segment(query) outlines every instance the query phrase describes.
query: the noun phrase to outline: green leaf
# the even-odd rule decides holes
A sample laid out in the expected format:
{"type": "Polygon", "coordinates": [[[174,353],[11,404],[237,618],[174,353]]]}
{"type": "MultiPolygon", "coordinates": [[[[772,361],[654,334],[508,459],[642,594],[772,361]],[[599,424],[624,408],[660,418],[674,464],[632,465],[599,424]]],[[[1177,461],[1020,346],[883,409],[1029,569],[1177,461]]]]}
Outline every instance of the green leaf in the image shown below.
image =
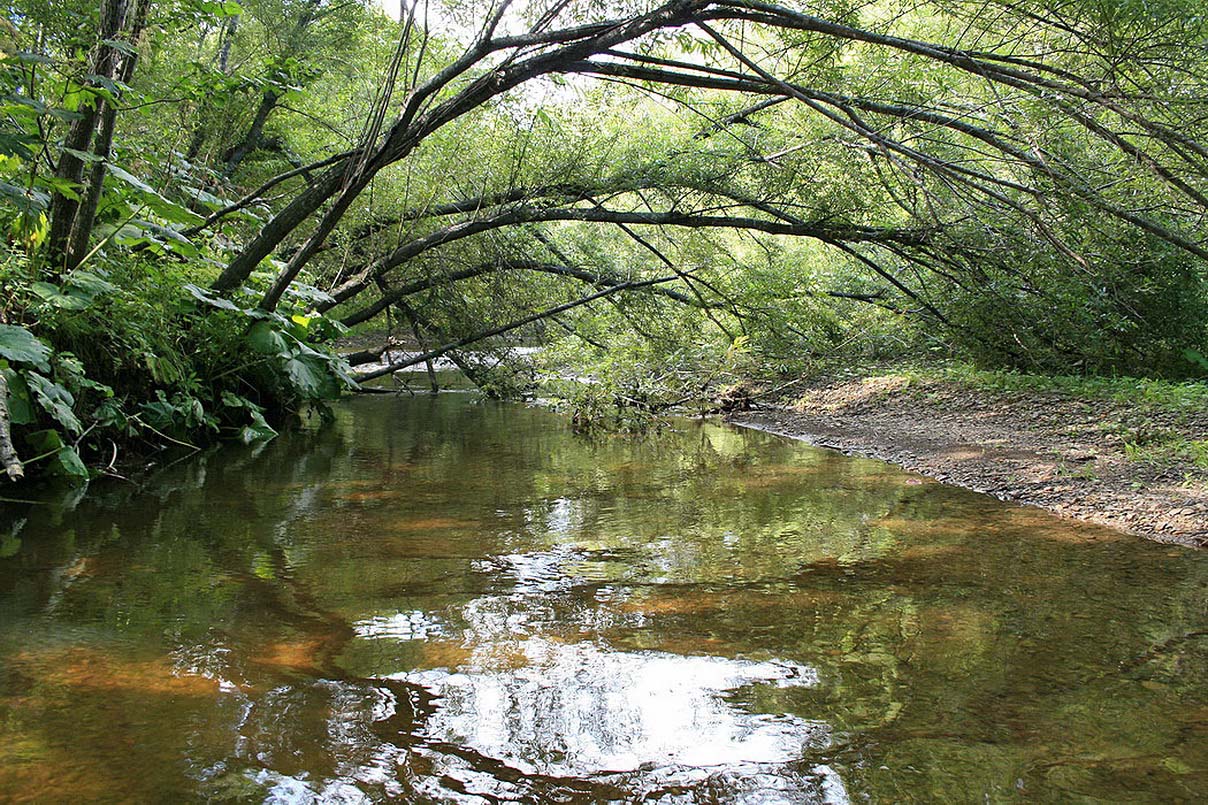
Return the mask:
{"type": "Polygon", "coordinates": [[[89,163],[102,162],[104,158],[95,154],[77,149],[64,147],[62,149],[63,153],[71,155],[84,162],[89,163]]]}
{"type": "Polygon", "coordinates": [[[121,228],[115,238],[121,245],[135,245],[130,239],[151,241],[167,250],[191,259],[199,257],[202,253],[190,240],[171,227],[161,225],[154,222],[136,218],[121,228]]]}
{"type": "Polygon", "coordinates": [[[249,444],[256,441],[268,440],[273,438],[278,435],[277,431],[270,426],[259,411],[253,410],[250,412],[252,424],[244,427],[240,432],[239,436],[241,441],[246,444],[249,444]]]}
{"type": "Polygon", "coordinates": [[[68,292],[78,295],[85,295],[90,299],[102,294],[116,292],[118,288],[94,272],[78,270],[68,276],[65,282],[68,292]]]}
{"type": "Polygon", "coordinates": [[[77,435],[82,432],[82,425],[73,410],[75,403],[74,398],[66,388],[37,373],[29,372],[27,376],[27,382],[38,404],[69,432],[77,435]]]}
{"type": "Polygon", "coordinates": [[[48,359],[50,355],[50,348],[43,343],[25,328],[19,326],[0,324],[0,355],[13,361],[31,364],[44,371],[49,371],[48,359]]]}
{"type": "Polygon", "coordinates": [[[351,373],[351,368],[347,362],[340,356],[330,356],[327,361],[327,365],[330,372],[348,389],[355,390],[360,388],[359,382],[351,373]]]}
{"type": "Polygon", "coordinates": [[[101,43],[110,47],[126,55],[136,55],[138,51],[129,43],[121,40],[111,39],[102,39],[101,43]]]}
{"type": "Polygon", "coordinates": [[[0,154],[7,156],[15,156],[25,159],[31,159],[35,156],[32,147],[39,145],[38,138],[24,133],[0,132],[0,154]]]}
{"type": "Polygon", "coordinates": [[[245,338],[253,350],[262,354],[276,354],[284,356],[289,355],[288,343],[284,337],[272,327],[268,321],[257,321],[249,330],[245,338]]]}
{"type": "Polygon", "coordinates": [[[47,282],[39,281],[31,284],[31,290],[41,299],[54,307],[67,310],[82,310],[88,307],[91,300],[84,296],[65,293],[60,287],[47,282]]]}
{"type": "Polygon", "coordinates": [[[40,454],[57,451],[64,446],[62,438],[58,431],[51,429],[47,429],[28,434],[26,440],[35,451],[40,454]]]}
{"type": "Polygon", "coordinates": [[[54,474],[78,478],[89,478],[89,471],[76,450],[69,446],[64,446],[57,454],[52,466],[54,474]]]}
{"type": "Polygon", "coordinates": [[[49,207],[50,195],[40,189],[19,187],[6,182],[0,181],[0,199],[5,199],[21,212],[28,214],[34,214],[44,211],[49,207]]]}
{"type": "Polygon", "coordinates": [[[214,210],[218,210],[230,205],[231,202],[218,197],[199,187],[185,186],[180,189],[195,201],[204,204],[214,210]]]}
{"type": "Polygon", "coordinates": [[[14,425],[28,425],[37,422],[28,386],[23,376],[11,369],[4,369],[4,375],[9,389],[8,405],[10,420],[14,425]]]}
{"type": "Polygon", "coordinates": [[[52,117],[64,122],[73,122],[84,117],[82,113],[67,108],[59,107],[48,108],[48,114],[52,117]]]}
{"type": "Polygon", "coordinates": [[[318,392],[322,385],[322,377],[320,373],[310,361],[299,358],[292,358],[286,362],[285,366],[289,379],[296,389],[305,396],[310,397],[317,396],[318,392]]]}
{"type": "Polygon", "coordinates": [[[152,187],[123,169],[115,165],[111,164],[107,166],[109,173],[118,179],[141,193],[148,195],[159,195],[152,187]]]}
{"type": "Polygon", "coordinates": [[[53,63],[53,59],[47,55],[26,51],[20,51],[11,56],[22,63],[33,64],[42,64],[44,65],[53,63]]]}
{"type": "Polygon", "coordinates": [[[40,187],[57,193],[73,200],[79,201],[81,185],[72,181],[58,177],[50,176],[39,176],[35,183],[40,187]]]}
{"type": "Polygon", "coordinates": [[[37,99],[28,97],[10,94],[3,97],[5,100],[19,107],[24,107],[32,111],[36,115],[46,114],[47,108],[46,104],[37,99]]]}
{"type": "Polygon", "coordinates": [[[295,283],[286,289],[286,295],[308,303],[319,303],[333,305],[337,302],[331,295],[314,286],[301,283],[295,283]]]}
{"type": "Polygon", "coordinates": [[[107,164],[107,169],[109,173],[132,189],[142,203],[166,220],[176,223],[189,224],[196,224],[204,221],[203,217],[188,209],[165,198],[156,191],[149,185],[123,169],[113,164],[107,164]]]}
{"type": "Polygon", "coordinates": [[[197,300],[212,307],[224,310],[237,311],[242,310],[229,300],[213,294],[207,290],[192,284],[186,284],[182,287],[187,291],[197,300]]]}
{"type": "Polygon", "coordinates": [[[239,16],[243,14],[243,9],[241,5],[233,0],[201,0],[197,4],[198,9],[202,11],[213,15],[219,18],[235,16],[239,16]]]}
{"type": "Polygon", "coordinates": [[[320,356],[304,354],[286,361],[285,368],[292,385],[304,397],[314,400],[334,399],[338,397],[340,392],[340,385],[329,370],[324,360],[320,356]]]}
{"type": "Polygon", "coordinates": [[[0,558],[9,558],[19,553],[22,544],[21,539],[14,534],[8,534],[0,538],[0,558]]]}
{"type": "Polygon", "coordinates": [[[244,398],[229,391],[223,391],[221,394],[221,402],[225,407],[234,409],[251,408],[255,407],[252,403],[244,398]]]}

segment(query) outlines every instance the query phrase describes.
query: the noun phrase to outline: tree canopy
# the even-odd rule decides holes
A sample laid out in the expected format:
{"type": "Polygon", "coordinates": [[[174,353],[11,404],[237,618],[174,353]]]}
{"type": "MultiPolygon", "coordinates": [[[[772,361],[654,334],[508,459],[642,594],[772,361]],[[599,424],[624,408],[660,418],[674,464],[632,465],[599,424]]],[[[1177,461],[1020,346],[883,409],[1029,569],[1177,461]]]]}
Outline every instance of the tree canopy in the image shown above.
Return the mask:
{"type": "MultiPolygon", "coordinates": [[[[1124,372],[1175,377],[1204,374],[1208,337],[1204,216],[1208,206],[1208,18],[1195,0],[933,0],[811,3],[404,0],[397,21],[373,5],[335,0],[23,0],[9,4],[4,46],[0,179],[5,230],[0,341],[11,417],[32,449],[78,474],[80,450],[102,454],[123,439],[192,441],[199,432],[225,430],[251,440],[271,435],[273,417],[390,370],[445,353],[472,364],[475,353],[523,342],[544,344],[543,359],[618,382],[630,397],[659,386],[671,400],[703,389],[730,371],[794,373],[813,360],[957,353],[988,365],[1062,372],[1124,372]],[[406,355],[370,348],[361,357],[382,367],[354,373],[330,345],[349,330],[384,345],[395,331],[420,347],[406,355]]],[[[496,394],[521,390],[514,360],[474,374],[496,394]]]]}

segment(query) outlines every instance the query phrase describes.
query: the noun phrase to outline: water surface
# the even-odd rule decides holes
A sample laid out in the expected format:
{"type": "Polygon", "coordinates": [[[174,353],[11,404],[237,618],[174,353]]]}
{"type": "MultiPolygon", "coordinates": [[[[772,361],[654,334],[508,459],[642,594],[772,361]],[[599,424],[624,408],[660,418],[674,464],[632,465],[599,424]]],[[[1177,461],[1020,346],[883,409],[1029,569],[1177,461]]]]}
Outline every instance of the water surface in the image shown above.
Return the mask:
{"type": "Polygon", "coordinates": [[[550,411],[445,395],[349,400],[332,427],[291,433],[258,448],[229,447],[170,466],[138,487],[114,482],[32,505],[6,504],[0,530],[0,801],[532,802],[772,803],[894,801],[1202,801],[1208,794],[1208,558],[925,481],[878,462],[851,459],[757,432],[687,422],[651,437],[579,438],[550,411]]]}

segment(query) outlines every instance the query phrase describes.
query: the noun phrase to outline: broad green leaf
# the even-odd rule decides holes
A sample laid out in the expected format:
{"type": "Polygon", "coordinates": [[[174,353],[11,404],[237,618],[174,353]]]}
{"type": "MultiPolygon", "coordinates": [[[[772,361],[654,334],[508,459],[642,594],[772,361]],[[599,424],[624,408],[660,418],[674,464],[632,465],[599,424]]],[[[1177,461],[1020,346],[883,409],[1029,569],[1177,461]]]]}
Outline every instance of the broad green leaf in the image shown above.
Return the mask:
{"type": "Polygon", "coordinates": [[[71,109],[60,107],[53,107],[48,110],[48,114],[52,117],[64,122],[72,122],[83,118],[83,114],[77,111],[71,109]]]}
{"type": "Polygon", "coordinates": [[[10,56],[23,63],[32,64],[40,64],[45,65],[53,63],[53,59],[49,56],[42,54],[26,51],[20,51],[10,56]]]}
{"type": "Polygon", "coordinates": [[[20,425],[34,424],[36,420],[29,389],[22,375],[11,369],[4,369],[4,373],[9,392],[7,400],[10,420],[13,424],[20,425]]]}
{"type": "Polygon", "coordinates": [[[88,307],[91,300],[86,296],[66,293],[58,286],[51,283],[39,281],[31,284],[31,290],[42,300],[55,307],[67,310],[82,310],[88,307]]]}
{"type": "Polygon", "coordinates": [[[1183,356],[1190,362],[1197,365],[1203,369],[1208,371],[1208,358],[1198,351],[1193,349],[1188,348],[1183,351],[1183,356]]]}
{"type": "Polygon", "coordinates": [[[37,138],[24,133],[0,132],[0,154],[19,157],[23,159],[32,159],[34,155],[32,148],[37,146],[39,142],[37,138]]]}
{"type": "Polygon", "coordinates": [[[67,477],[88,478],[90,473],[76,450],[69,446],[64,446],[57,454],[53,465],[56,473],[67,477]]]}
{"type": "Polygon", "coordinates": [[[257,441],[268,440],[273,438],[278,435],[277,431],[270,426],[259,411],[250,411],[252,424],[244,427],[240,432],[240,438],[243,443],[248,444],[257,441]]]}
{"type": "Polygon", "coordinates": [[[51,176],[39,176],[36,181],[38,187],[46,189],[79,202],[81,185],[63,178],[51,176]]]}
{"type": "Polygon", "coordinates": [[[35,372],[28,372],[26,379],[34,398],[43,409],[69,432],[78,435],[83,431],[82,426],[74,411],[75,399],[67,389],[51,380],[35,372]]]}
{"type": "Polygon", "coordinates": [[[49,371],[48,361],[50,354],[50,348],[43,343],[25,328],[13,325],[0,324],[0,355],[12,361],[31,364],[44,371],[49,371]]]}
{"type": "Polygon", "coordinates": [[[35,188],[23,188],[0,180],[0,199],[5,200],[13,205],[21,212],[28,214],[33,214],[46,210],[50,201],[50,195],[42,190],[35,188]]]}
{"type": "Polygon", "coordinates": [[[284,337],[272,327],[268,321],[257,321],[249,330],[245,338],[252,349],[261,354],[271,354],[288,355],[288,343],[284,337]]]}
{"type": "Polygon", "coordinates": [[[201,0],[197,4],[198,9],[219,18],[235,16],[239,16],[243,14],[243,9],[241,5],[233,0],[201,0]]]}
{"type": "Polygon", "coordinates": [[[301,283],[295,283],[286,289],[286,295],[306,302],[328,304],[334,305],[336,301],[330,294],[314,286],[301,283]]]}
{"type": "Polygon", "coordinates": [[[0,558],[9,558],[19,553],[22,543],[20,538],[14,534],[8,534],[0,538],[0,558]]]}
{"type": "Polygon", "coordinates": [[[117,287],[94,272],[78,270],[67,276],[64,285],[72,292],[82,295],[86,295],[90,298],[103,294],[118,291],[117,287]]]}
{"type": "Polygon", "coordinates": [[[210,306],[220,309],[234,311],[240,311],[241,309],[229,300],[214,294],[193,284],[186,284],[182,287],[187,291],[196,299],[210,306]]]}
{"type": "Polygon", "coordinates": [[[223,391],[221,394],[221,400],[223,405],[228,408],[239,409],[252,407],[252,404],[244,398],[229,391],[223,391]]]}
{"type": "Polygon", "coordinates": [[[34,451],[39,454],[48,453],[61,449],[64,445],[62,438],[58,431],[51,429],[45,429],[28,434],[26,440],[34,451]]]}
{"type": "Polygon", "coordinates": [[[154,222],[141,219],[134,219],[119,231],[119,237],[129,237],[132,233],[137,233],[137,237],[145,239],[150,238],[170,251],[188,258],[195,258],[200,256],[201,252],[190,240],[171,227],[161,225],[154,222]]]}
{"type": "Polygon", "coordinates": [[[111,39],[102,39],[102,44],[106,45],[126,55],[136,55],[137,51],[130,43],[121,40],[111,39]]]}
{"type": "Polygon", "coordinates": [[[219,197],[201,188],[192,186],[186,186],[181,188],[184,193],[194,200],[203,204],[215,210],[221,209],[232,203],[219,197]]]}
{"type": "Polygon", "coordinates": [[[340,386],[322,359],[311,355],[301,355],[286,361],[285,368],[292,384],[301,395],[309,399],[320,400],[338,398],[340,391],[340,386]]]}
{"type": "Polygon", "coordinates": [[[13,104],[26,107],[38,115],[46,114],[47,109],[47,105],[38,99],[17,95],[6,95],[4,99],[13,104]]]}
{"type": "Polygon", "coordinates": [[[306,397],[313,397],[317,396],[323,380],[321,373],[311,361],[300,358],[292,358],[286,362],[285,367],[288,375],[295,388],[306,397]]]}
{"type": "Polygon", "coordinates": [[[76,149],[66,147],[62,149],[63,153],[69,154],[84,162],[91,163],[100,162],[104,159],[96,154],[76,149]]]}
{"type": "Polygon", "coordinates": [[[113,164],[107,164],[107,169],[109,173],[132,189],[142,203],[166,220],[176,223],[191,224],[201,223],[205,220],[199,215],[186,208],[167,199],[161,195],[149,185],[123,169],[113,164]]]}

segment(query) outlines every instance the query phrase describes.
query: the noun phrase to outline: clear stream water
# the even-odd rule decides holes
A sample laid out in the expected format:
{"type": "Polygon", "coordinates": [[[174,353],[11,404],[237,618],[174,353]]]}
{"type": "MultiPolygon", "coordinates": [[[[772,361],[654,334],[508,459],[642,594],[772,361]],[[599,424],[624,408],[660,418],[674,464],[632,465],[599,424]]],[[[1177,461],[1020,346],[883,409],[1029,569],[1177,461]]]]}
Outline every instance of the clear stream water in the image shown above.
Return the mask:
{"type": "Polygon", "coordinates": [[[575,436],[561,417],[544,410],[442,395],[350,400],[332,427],[294,432],[256,448],[228,447],[169,466],[138,487],[114,482],[33,505],[5,504],[0,539],[0,800],[62,802],[275,801],[785,803],[812,802],[1205,801],[1208,791],[1208,554],[1145,542],[919,479],[878,462],[852,459],[758,432],[690,422],[647,438],[575,436]]]}

